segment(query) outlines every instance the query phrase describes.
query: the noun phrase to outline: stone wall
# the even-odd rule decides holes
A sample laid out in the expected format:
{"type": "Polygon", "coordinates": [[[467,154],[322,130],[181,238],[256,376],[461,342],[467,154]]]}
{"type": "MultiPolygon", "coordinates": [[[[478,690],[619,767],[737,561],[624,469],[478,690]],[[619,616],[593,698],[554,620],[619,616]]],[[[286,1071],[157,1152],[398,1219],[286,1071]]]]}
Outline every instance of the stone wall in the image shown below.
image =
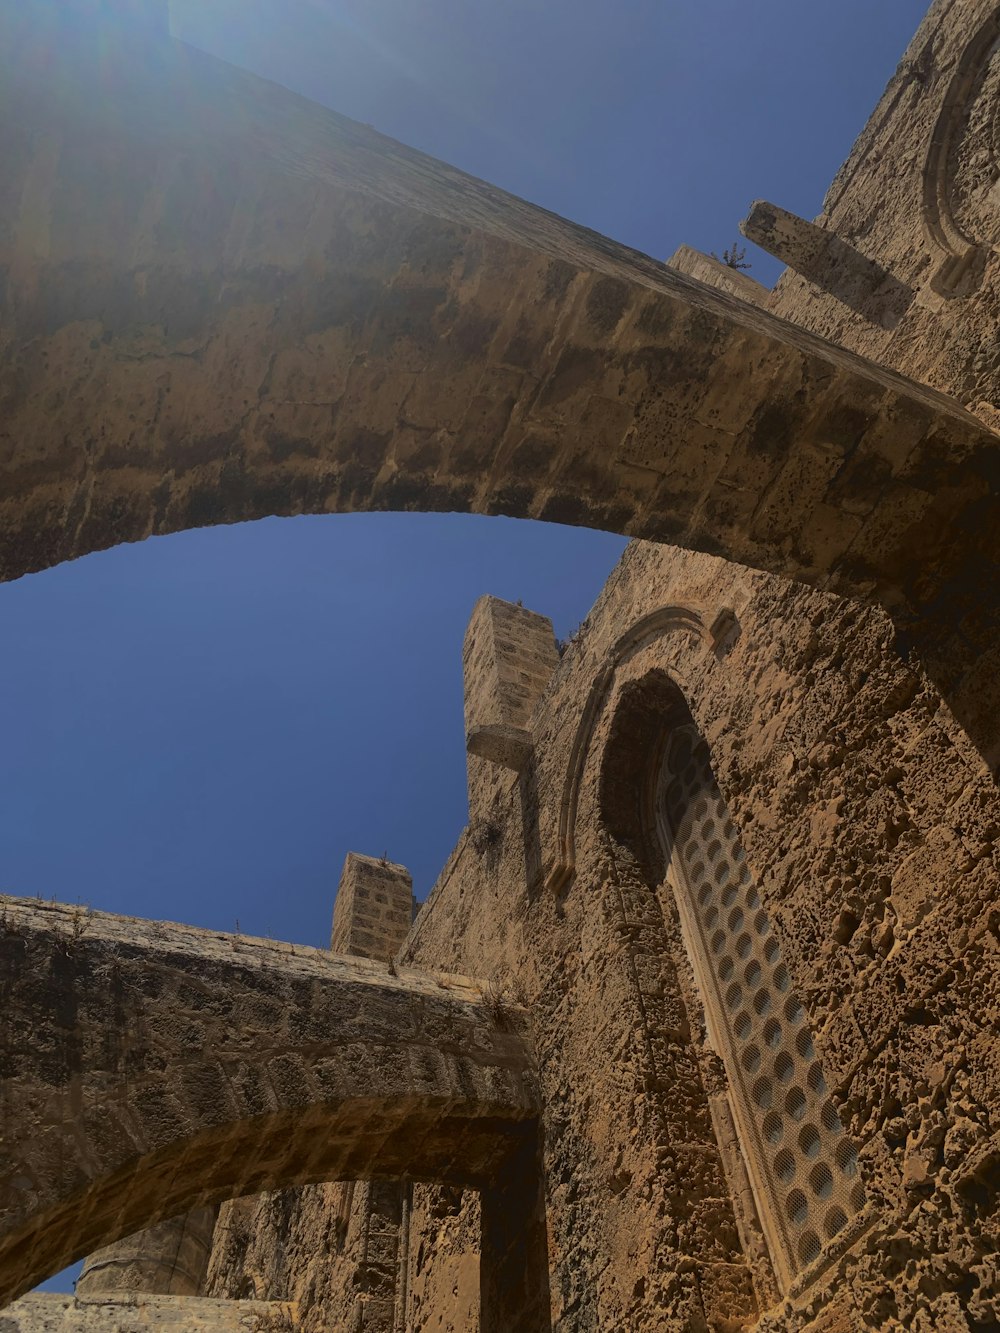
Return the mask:
{"type": "Polygon", "coordinates": [[[201,1294],[211,1252],[217,1209],[213,1207],[193,1210],[123,1239],[88,1256],[75,1286],[77,1296],[92,1295],[102,1292],[139,1292],[194,1296],[201,1294]]]}
{"type": "Polygon", "coordinates": [[[826,267],[804,275],[802,246],[794,252],[770,244],[757,226],[753,234],[794,266],[780,280],[768,308],[805,328],[943,390],[993,424],[1000,399],[1000,367],[992,353],[1000,264],[994,248],[1000,236],[995,189],[1000,173],[995,141],[998,15],[994,0],[936,0],[899,64],[881,100],[828,192],[816,230],[832,247],[826,267]],[[882,289],[859,301],[852,290],[852,276],[862,264],[877,266],[884,276],[882,289]]]}
{"type": "Polygon", "coordinates": [[[562,663],[534,718],[538,837],[555,829],[588,700],[600,686],[577,783],[574,872],[554,891],[525,875],[523,780],[512,774],[499,786],[491,815],[503,834],[488,850],[462,842],[415,924],[406,960],[477,969],[522,997],[532,1017],[542,1081],[554,1324],[575,1329],[733,1327],[774,1303],[775,1284],[729,1199],[738,1197],[711,1114],[714,1068],[671,896],[661,888],[664,867],[644,840],[636,793],[603,778],[623,752],[648,773],[664,720],[629,712],[634,689],[662,673],[678,683],[711,750],[712,762],[808,1021],[841,1121],[861,1150],[864,1180],[874,1205],[866,1233],[795,1296],[794,1327],[822,1305],[872,1328],[891,1317],[943,1327],[955,1300],[981,1325],[994,1318],[992,1263],[997,1227],[992,1188],[1000,1125],[993,1032],[1000,993],[995,907],[1000,806],[989,773],[931,685],[894,654],[892,628],[884,615],[704,557],[633,545],[562,663]],[[653,627],[624,654],[615,646],[643,623],[653,627]]]}
{"type": "Polygon", "coordinates": [[[387,1199],[385,1186],[356,1183],[338,1183],[271,1194],[226,1205],[220,1213],[208,1289],[216,1297],[248,1296],[266,1291],[270,1298],[294,1302],[303,1333],[324,1333],[331,1328],[356,1333],[473,1333],[480,1328],[480,1259],[482,1224],[477,1192],[413,1183],[402,1190],[394,1183],[387,1199]]]}
{"type": "MultiPolygon", "coordinates": [[[[935,0],[866,127],[832,185],[812,232],[826,240],[825,259],[818,265],[799,245],[786,248],[770,220],[755,209],[748,233],[793,265],[779,281],[767,308],[802,327],[944,391],[995,428],[1000,424],[1000,361],[994,336],[1000,307],[1000,164],[996,115],[1000,57],[996,48],[1000,19],[993,0],[935,0]]],[[[961,635],[943,634],[924,657],[966,729],[976,736],[983,720],[1000,714],[1000,672],[995,627],[987,628],[983,613],[985,602],[972,570],[963,596],[961,635]],[[963,683],[951,690],[956,660],[964,654],[976,660],[963,683]]],[[[924,483],[942,494],[950,484],[946,470],[924,483]]],[[[995,766],[1000,753],[992,743],[983,751],[995,766]]]]}
{"type": "MultiPolygon", "coordinates": [[[[530,775],[495,766],[479,798],[498,834],[485,845],[464,836],[414,926],[400,962],[485,974],[496,1013],[521,1004],[529,1014],[544,1103],[542,1146],[553,1324],[577,1330],[741,1327],[766,1311],[766,1328],[798,1329],[819,1314],[852,1327],[983,1328],[996,1318],[993,1260],[999,1236],[994,1193],[1000,1151],[995,1030],[1000,1002],[996,909],[1000,808],[990,774],[932,686],[894,653],[892,627],[884,615],[707,557],[634,544],[560,663],[528,722],[533,756],[530,775]],[[713,767],[809,1028],[841,1122],[859,1149],[869,1206],[863,1228],[795,1285],[777,1275],[761,1239],[760,1208],[717,1113],[726,1093],[679,919],[673,882],[650,822],[649,779],[673,715],[667,681],[677,685],[710,749],[713,767]]],[[[309,1305],[306,1327],[320,1329],[334,1306],[331,1252],[355,1259],[357,1201],[345,1208],[337,1187],[319,1187],[308,1202],[268,1204],[298,1210],[262,1230],[260,1208],[239,1237],[217,1236],[215,1272],[233,1295],[287,1296],[309,1305]]],[[[475,1333],[489,1304],[478,1274],[478,1201],[421,1187],[407,1212],[405,1328],[475,1333]]]]}
{"type": "MultiPolygon", "coordinates": [[[[227,1202],[221,1209],[206,1289],[212,1295],[234,1297],[263,1293],[296,1303],[304,1329],[342,1328],[353,1333],[395,1333],[406,1308],[406,1229],[414,1186],[409,1182],[380,1180],[371,1182],[337,1181],[227,1202]]],[[[335,900],[330,950],[390,962],[406,940],[413,914],[412,879],[404,866],[349,852],[342,871],[335,900]]]]}

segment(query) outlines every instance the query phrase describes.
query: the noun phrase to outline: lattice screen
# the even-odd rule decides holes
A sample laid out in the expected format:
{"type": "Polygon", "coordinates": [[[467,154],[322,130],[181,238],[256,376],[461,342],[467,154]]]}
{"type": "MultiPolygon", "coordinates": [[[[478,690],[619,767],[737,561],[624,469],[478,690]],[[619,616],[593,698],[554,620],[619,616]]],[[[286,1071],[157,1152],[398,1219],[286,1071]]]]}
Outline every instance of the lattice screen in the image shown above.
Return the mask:
{"type": "Polygon", "coordinates": [[[668,745],[660,786],[660,812],[666,819],[672,867],[688,944],[703,997],[710,1038],[725,1063],[735,1118],[775,1265],[786,1284],[816,1260],[866,1202],[856,1152],[829,1097],[802,1006],[791,989],[789,976],[748,867],[735,829],[711,771],[708,748],[693,726],[678,727],[668,745]]]}

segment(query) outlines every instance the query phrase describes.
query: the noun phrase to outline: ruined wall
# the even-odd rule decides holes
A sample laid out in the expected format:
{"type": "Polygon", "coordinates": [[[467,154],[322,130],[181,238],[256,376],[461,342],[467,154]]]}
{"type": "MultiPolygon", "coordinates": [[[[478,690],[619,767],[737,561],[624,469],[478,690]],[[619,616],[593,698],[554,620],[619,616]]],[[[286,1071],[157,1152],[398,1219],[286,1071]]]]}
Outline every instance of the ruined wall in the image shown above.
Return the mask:
{"type": "Polygon", "coordinates": [[[228,1203],[220,1210],[207,1289],[212,1296],[235,1298],[266,1293],[272,1298],[295,1301],[304,1329],[342,1328],[356,1333],[358,1308],[359,1280],[364,1262],[363,1241],[367,1218],[368,1186],[349,1182],[337,1182],[295,1190],[286,1190],[228,1203]]]}
{"type": "Polygon", "coordinates": [[[387,1200],[384,1187],[341,1182],[298,1190],[287,1190],[225,1205],[216,1234],[208,1288],[215,1297],[250,1297],[266,1291],[269,1298],[294,1302],[303,1333],[321,1333],[333,1329],[356,1333],[475,1333],[479,1329],[481,1220],[477,1193],[448,1187],[412,1184],[406,1193],[407,1225],[402,1241],[394,1201],[402,1197],[397,1187],[387,1200]]]}
{"type": "MultiPolygon", "coordinates": [[[[521,773],[495,764],[477,805],[498,832],[487,841],[464,835],[403,948],[403,961],[490,977],[496,1021],[515,1000],[528,1006],[544,1101],[543,1144],[553,1325],[576,1330],[735,1329],[764,1316],[768,1328],[800,1328],[819,1310],[849,1327],[978,1330],[995,1322],[996,1184],[1000,1144],[996,1040],[1000,986],[996,901],[1000,810],[990,775],[932,688],[894,653],[891,627],[884,615],[707,557],[634,544],[562,659],[529,720],[532,763],[521,773]],[[713,766],[809,1025],[839,1115],[860,1151],[871,1211],[863,1234],[809,1279],[784,1310],[715,1110],[722,1087],[671,897],[643,822],[642,781],[666,724],[643,691],[660,680],[676,681],[711,748],[713,766]]],[[[258,1201],[246,1227],[216,1238],[216,1278],[231,1296],[298,1299],[308,1329],[339,1326],[338,1298],[352,1289],[329,1261],[338,1252],[356,1273],[359,1205],[332,1186],[258,1201]]],[[[407,1215],[404,1328],[473,1333],[479,1327],[478,1218],[475,1196],[422,1188],[407,1215]]],[[[75,948],[87,948],[99,921],[90,919],[75,948]]]]}
{"type": "MultiPolygon", "coordinates": [[[[997,1327],[1000,1148],[1000,926],[997,904],[1000,818],[995,784],[968,734],[998,715],[997,675],[974,587],[950,629],[979,667],[945,706],[952,640],[916,666],[885,614],[704,556],[633,545],[534,708],[484,721],[483,654],[471,653],[470,822],[402,951],[405,961],[491,978],[498,1012],[515,1000],[529,1006],[544,1098],[543,1146],[553,1326],[573,1330],[735,1329],[759,1320],[767,1330],[895,1328],[973,1333],[997,1327]],[[728,1083],[710,1044],[702,1001],[646,800],[670,704],[665,682],[679,686],[701,732],[844,1129],[859,1147],[867,1202],[860,1229],[795,1284],[774,1271],[762,1238],[760,1197],[744,1187],[738,1146],[719,1119],[728,1083]]],[[[774,314],[953,394],[993,426],[1000,420],[1000,360],[995,345],[998,289],[997,6],[984,0],[937,0],[813,225],[764,204],[753,212],[749,232],[794,265],[765,304],[774,314]]],[[[647,470],[721,514],[720,525],[772,536],[795,503],[805,568],[814,570],[870,523],[873,548],[898,552],[888,576],[920,586],[920,542],[945,533],[956,465],[979,447],[974,435],[938,452],[924,403],[874,401],[886,388],[853,381],[803,450],[804,418],[760,408],[749,450],[700,490],[701,467],[683,451],[660,476],[662,438],[676,435],[670,403],[661,404],[662,356],[638,411],[652,444],[621,428],[623,466],[647,470]],[[918,539],[904,550],[892,535],[901,521],[918,539]],[[864,458],[851,450],[871,426],[864,458]],[[821,494],[802,493],[822,473],[821,494]]],[[[216,1239],[212,1289],[301,1300],[308,1328],[376,1326],[472,1333],[480,1327],[479,1198],[450,1189],[415,1186],[393,1241],[406,1263],[402,1305],[372,1287],[359,1308],[357,1278],[378,1206],[371,1191],[330,1184],[230,1207],[216,1239]]],[[[560,362],[544,391],[547,432],[604,447],[623,384],[609,379],[598,358],[622,320],[603,312],[578,363],[560,362]],[[582,435],[566,427],[565,402],[581,402],[582,435]]],[[[676,261],[681,271],[763,304],[765,297],[688,253],[676,261]]],[[[710,345],[695,346],[717,305],[703,302],[682,336],[695,388],[710,345]]],[[[574,453],[560,507],[530,511],[572,517],[582,458],[574,453]]],[[[586,288],[588,319],[621,290],[605,277],[586,288]]],[[[521,470],[554,439],[524,436],[511,460],[521,470]]],[[[991,492],[972,477],[969,507],[989,529],[991,492]]],[[[719,436],[698,436],[692,447],[715,458],[719,436]]],[[[530,674],[532,698],[544,684],[544,652],[530,674]]],[[[621,256],[611,248],[601,261],[619,279],[621,256]]]]}
{"type": "MultiPolygon", "coordinates": [[[[492,806],[503,835],[486,849],[463,840],[415,925],[406,958],[478,971],[523,996],[532,1017],[542,1079],[554,1323],[578,1329],[731,1326],[749,1319],[774,1299],[759,1265],[747,1264],[712,1123],[700,1015],[670,905],[635,858],[610,838],[600,800],[602,757],[614,736],[618,702],[632,685],[661,670],[679,682],[711,748],[713,764],[809,1025],[842,1122],[861,1148],[864,1177],[876,1209],[868,1232],[798,1297],[790,1328],[830,1301],[862,1326],[977,1327],[947,1321],[959,1304],[980,1327],[997,1317],[992,1263],[998,1237],[991,1175],[1000,1157],[995,1025],[1000,997],[996,911],[1000,809],[990,775],[932,688],[895,655],[891,627],[882,615],[712,559],[634,545],[564,659],[534,721],[539,840],[554,838],[581,717],[621,636],[662,607],[688,607],[703,631],[674,616],[665,632],[641,635],[604,683],[579,779],[574,876],[554,891],[526,873],[522,779],[512,773],[492,806]]],[[[636,735],[636,762],[646,762],[648,736],[636,735]]]]}
{"type": "Polygon", "coordinates": [[[193,1210],[123,1239],[88,1256],[75,1286],[76,1295],[89,1295],[104,1292],[142,1292],[173,1295],[200,1296],[208,1264],[217,1211],[215,1207],[193,1210]]]}
{"type": "Polygon", "coordinates": [[[253,1192],[336,1179],[414,1176],[466,1185],[488,1180],[535,1134],[536,1094],[530,1063],[518,1034],[500,1029],[480,987],[463,979],[390,971],[386,965],[317,950],[2,896],[0,903],[0,1100],[4,1129],[0,1152],[0,1301],[12,1299],[92,1250],[192,1208],[253,1192]]]}
{"type": "MultiPolygon", "coordinates": [[[[1000,807],[989,773],[931,685],[898,656],[886,616],[707,557],[635,544],[564,654],[527,725],[533,758],[522,772],[480,759],[472,767],[474,817],[417,921],[401,956],[408,962],[472,971],[491,979],[498,1004],[517,999],[529,1010],[544,1099],[544,1156],[553,1326],[576,1330],[735,1328],[799,1329],[818,1316],[825,1327],[980,1330],[997,1320],[995,1179],[1000,1158],[1000,1107],[995,1025],[1000,1017],[1000,948],[996,912],[1000,807]],[[739,1157],[719,1127],[720,1077],[673,901],[642,832],[640,775],[652,764],[665,717],[632,702],[661,677],[678,683],[710,748],[714,769],[810,1030],[839,1119],[860,1151],[867,1201],[861,1233],[825,1258],[782,1306],[752,1197],[741,1194],[739,1157]]],[[[415,1189],[408,1225],[406,1299],[395,1328],[473,1333],[479,1328],[479,1207],[474,1194],[415,1189]]],[[[232,1272],[256,1266],[279,1295],[304,1302],[317,1329],[339,1314],[323,1247],[341,1244],[349,1262],[359,1258],[349,1236],[336,1240],[340,1200],[331,1193],[297,1215],[278,1241],[247,1233],[225,1253],[232,1272]]]]}
{"type": "MultiPolygon", "coordinates": [[[[828,193],[816,225],[786,215],[770,204],[755,206],[744,231],[791,266],[779,282],[766,308],[799,326],[948,393],[996,430],[1000,423],[1000,360],[995,333],[1000,312],[1000,145],[997,95],[1000,90],[1000,7],[992,0],[936,0],[909,46],[883,96],[828,193]]],[[[962,586],[956,585],[947,599],[957,615],[952,629],[926,635],[921,658],[967,732],[974,737],[1000,713],[1000,649],[985,610],[995,576],[983,557],[969,564],[962,586]],[[967,660],[963,682],[956,663],[967,660]]],[[[930,495],[945,497],[955,481],[954,470],[941,464],[917,469],[911,481],[930,495]]],[[[870,494],[892,489],[892,478],[877,467],[865,469],[863,487],[870,494]]],[[[995,530],[999,527],[995,506],[984,494],[978,504],[995,530]]],[[[1000,749],[990,741],[979,749],[998,772],[1000,749]]],[[[959,541],[964,525],[956,524],[950,540],[959,541]]]]}

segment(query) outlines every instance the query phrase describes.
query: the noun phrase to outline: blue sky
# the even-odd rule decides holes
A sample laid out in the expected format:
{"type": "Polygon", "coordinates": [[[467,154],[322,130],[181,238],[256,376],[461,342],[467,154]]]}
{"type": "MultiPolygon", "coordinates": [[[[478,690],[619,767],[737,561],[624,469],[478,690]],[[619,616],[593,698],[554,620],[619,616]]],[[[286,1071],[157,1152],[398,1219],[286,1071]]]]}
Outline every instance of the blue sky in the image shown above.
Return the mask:
{"type": "MultiPolygon", "coordinates": [[[[358,515],[279,521],[181,535],[101,554],[0,588],[0,728],[0,888],[138,914],[325,944],[339,869],[347,850],[387,855],[410,866],[423,897],[466,820],[460,655],[463,630],[476,597],[487,591],[545,612],[565,636],[586,613],[624,544],[616,537],[504,520],[431,516],[358,515]]],[[[811,217],[922,17],[924,0],[757,0],[545,0],[172,0],[174,33],[551,209],[664,259],[681,243],[717,252],[731,243],[751,198],[764,197],[811,217]]],[[[778,270],[769,258],[751,251],[752,275],[770,284],[778,270]]]]}

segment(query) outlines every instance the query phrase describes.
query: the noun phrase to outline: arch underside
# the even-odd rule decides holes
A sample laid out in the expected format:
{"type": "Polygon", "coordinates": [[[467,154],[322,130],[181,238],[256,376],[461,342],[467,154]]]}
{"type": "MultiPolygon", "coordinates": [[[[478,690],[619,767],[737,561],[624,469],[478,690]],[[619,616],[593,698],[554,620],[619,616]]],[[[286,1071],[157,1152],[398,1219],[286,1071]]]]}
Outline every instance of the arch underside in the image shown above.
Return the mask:
{"type": "Polygon", "coordinates": [[[413,972],[392,978],[382,966],[320,951],[7,898],[0,900],[0,977],[3,1139],[0,1150],[0,1304],[97,1247],[185,1210],[238,1195],[326,1180],[401,1176],[479,1186],[495,1181],[504,1163],[531,1139],[537,1110],[533,1077],[521,1040],[498,1025],[473,982],[413,972]]]}

